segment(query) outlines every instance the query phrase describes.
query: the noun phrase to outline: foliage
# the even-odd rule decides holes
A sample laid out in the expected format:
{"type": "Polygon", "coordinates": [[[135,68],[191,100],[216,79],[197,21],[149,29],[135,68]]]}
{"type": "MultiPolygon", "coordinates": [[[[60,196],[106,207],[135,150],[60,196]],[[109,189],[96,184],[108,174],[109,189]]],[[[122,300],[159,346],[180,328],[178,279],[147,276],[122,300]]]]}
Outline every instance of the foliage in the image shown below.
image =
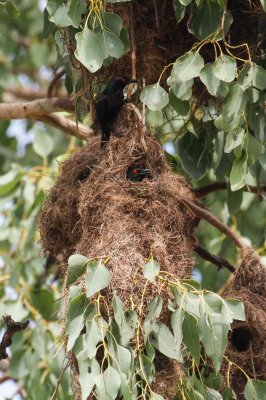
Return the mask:
{"type": "MultiPolygon", "coordinates": [[[[265,59],[265,38],[260,16],[257,23],[257,36],[262,38],[259,45],[260,55],[254,59],[246,43],[229,44],[226,40],[227,34],[238,22],[236,13],[226,9],[227,2],[223,0],[173,0],[173,9],[177,23],[182,24],[190,15],[191,25],[186,25],[195,40],[194,45],[159,72],[159,78],[141,90],[140,99],[147,107],[146,122],[149,127],[171,151],[167,156],[173,169],[188,176],[196,187],[219,179],[229,182],[228,192],[210,194],[207,204],[217,216],[237,230],[259,249],[261,255],[265,255],[265,204],[253,195],[244,191],[246,184],[258,185],[265,184],[266,172],[265,140],[266,136],[265,117],[266,84],[265,59]]],[[[241,304],[233,300],[225,300],[207,290],[217,291],[228,278],[229,272],[224,269],[220,270],[206,262],[197,259],[196,273],[200,272],[202,291],[195,282],[176,282],[171,288],[176,302],[170,306],[172,313],[171,330],[157,321],[163,301],[156,297],[145,311],[144,330],[145,350],[135,351],[129,344],[141,317],[133,310],[126,310],[118,297],[113,298],[114,318],[107,321],[98,312],[97,308],[102,300],[100,290],[106,287],[109,281],[108,271],[103,264],[86,260],[79,255],[73,255],[69,262],[68,283],[71,287],[67,331],[69,335],[68,347],[77,354],[84,399],[96,383],[100,398],[114,398],[119,391],[130,400],[129,388],[136,383],[144,390],[148,390],[154,373],[154,353],[156,349],[172,359],[193,361],[194,369],[188,368],[179,392],[188,399],[232,399],[230,386],[219,396],[219,371],[232,318],[243,319],[241,304]],[[214,371],[205,379],[199,362],[201,345],[214,365],[214,371]],[[99,342],[107,355],[108,367],[103,373],[95,356],[99,342]],[[74,283],[86,270],[88,275],[86,293],[80,293],[74,283]],[[85,323],[87,334],[78,337],[85,323]],[[124,358],[124,362],[118,367],[117,360],[124,358]]],[[[25,392],[27,399],[46,399],[53,393],[64,364],[64,350],[58,322],[61,309],[61,281],[57,277],[57,271],[50,269],[43,275],[43,263],[37,228],[38,214],[47,193],[58,172],[58,162],[81,143],[76,139],[67,139],[62,133],[46,125],[29,122],[17,125],[9,121],[0,121],[0,194],[1,216],[0,248],[1,262],[0,295],[0,316],[6,313],[19,321],[29,318],[31,322],[29,330],[14,335],[8,373],[25,392]],[[23,155],[23,140],[27,142],[23,155]]],[[[88,5],[78,0],[48,0],[45,10],[41,12],[38,0],[24,0],[18,3],[8,0],[0,3],[0,99],[5,102],[9,88],[46,90],[54,70],[64,65],[66,71],[65,84],[67,91],[73,95],[79,92],[82,85],[82,68],[76,69],[64,39],[65,35],[76,45],[74,53],[78,61],[96,77],[104,66],[119,63],[130,50],[129,34],[120,16],[105,10],[103,1],[90,1],[88,5]]],[[[198,233],[199,241],[211,251],[220,254],[236,264],[237,255],[231,243],[213,228],[201,223],[198,233]]],[[[246,399],[262,399],[265,394],[265,383],[248,379],[244,394],[246,399]]],[[[56,399],[72,399],[69,370],[66,370],[58,388],[56,399]]],[[[156,261],[152,261],[144,266],[143,274],[148,281],[165,279],[156,261]]],[[[91,96],[99,91],[96,78],[91,96]]],[[[260,1],[265,12],[265,0],[260,1]]]]}

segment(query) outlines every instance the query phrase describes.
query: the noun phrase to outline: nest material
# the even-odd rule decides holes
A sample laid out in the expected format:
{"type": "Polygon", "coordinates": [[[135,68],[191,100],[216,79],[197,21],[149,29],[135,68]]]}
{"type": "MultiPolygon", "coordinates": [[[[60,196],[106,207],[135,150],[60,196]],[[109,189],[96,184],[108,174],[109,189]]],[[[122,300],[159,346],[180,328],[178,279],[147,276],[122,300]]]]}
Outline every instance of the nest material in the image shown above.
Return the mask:
{"type": "MultiPolygon", "coordinates": [[[[74,154],[62,167],[61,173],[44,206],[40,221],[41,234],[45,251],[55,255],[59,253],[64,255],[65,259],[72,253],[79,253],[91,258],[97,257],[110,258],[106,265],[112,276],[111,283],[104,292],[106,302],[110,305],[114,293],[120,296],[126,308],[134,308],[141,318],[145,318],[145,307],[157,294],[163,298],[164,304],[160,319],[170,327],[170,313],[167,307],[167,301],[171,295],[163,282],[148,284],[142,273],[142,267],[151,256],[160,264],[161,270],[178,278],[190,277],[194,260],[191,254],[194,247],[193,231],[196,219],[182,203],[182,198],[195,198],[184,178],[172,173],[166,162],[163,150],[160,144],[144,130],[140,116],[133,106],[127,105],[120,113],[115,130],[125,135],[120,138],[111,138],[110,144],[100,154],[100,145],[97,141],[74,154]],[[150,178],[139,182],[128,181],[126,177],[127,170],[131,165],[150,169],[150,178]],[[88,166],[93,169],[88,178],[80,181],[79,177],[88,166]]],[[[166,363],[159,362],[163,357],[158,353],[156,357],[157,363],[154,386],[159,394],[170,400],[175,392],[175,385],[180,377],[181,366],[173,359],[166,363]]],[[[78,370],[73,363],[72,373],[77,386],[78,380],[78,370]]],[[[85,277],[81,277],[77,283],[83,290],[85,277]]],[[[64,297],[66,302],[65,313],[67,312],[67,288],[64,297]]],[[[77,399],[80,393],[77,389],[77,399]]],[[[135,347],[134,340],[131,345],[135,347]]]]}
{"type": "MultiPolygon", "coordinates": [[[[260,264],[259,257],[253,249],[249,247],[242,249],[242,261],[234,277],[232,288],[226,293],[226,297],[230,297],[238,299],[243,302],[245,309],[246,321],[234,321],[229,337],[226,353],[228,359],[241,367],[248,375],[252,379],[266,380],[266,308],[265,287],[266,281],[265,268],[260,264]]],[[[237,367],[232,366],[230,375],[231,383],[233,389],[237,395],[237,400],[244,400],[243,394],[246,383],[246,379],[243,373],[237,367]]],[[[223,374],[226,380],[228,364],[224,364],[224,369],[223,374]]]]}
{"type": "Polygon", "coordinates": [[[72,155],[72,157],[63,163],[60,168],[60,174],[45,203],[40,216],[39,223],[42,244],[46,254],[55,259],[62,254],[65,263],[68,257],[74,253],[75,246],[79,239],[81,234],[80,225],[80,220],[77,208],[80,194],[80,190],[96,164],[98,163],[101,155],[100,150],[100,143],[98,138],[95,138],[86,146],[72,155]]]}

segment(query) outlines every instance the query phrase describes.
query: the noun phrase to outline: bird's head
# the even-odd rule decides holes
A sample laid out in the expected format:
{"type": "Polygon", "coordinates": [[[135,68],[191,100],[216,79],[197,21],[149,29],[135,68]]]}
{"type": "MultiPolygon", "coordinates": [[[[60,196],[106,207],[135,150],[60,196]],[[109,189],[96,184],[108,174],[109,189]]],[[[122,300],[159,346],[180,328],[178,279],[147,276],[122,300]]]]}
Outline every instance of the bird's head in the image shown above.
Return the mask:
{"type": "Polygon", "coordinates": [[[126,176],[127,180],[129,180],[135,182],[140,182],[144,179],[147,178],[151,178],[151,170],[134,166],[130,166],[127,171],[126,176]]]}
{"type": "Polygon", "coordinates": [[[109,81],[104,91],[105,93],[114,92],[118,90],[122,90],[128,85],[131,83],[138,83],[138,80],[124,77],[115,77],[109,81]]]}

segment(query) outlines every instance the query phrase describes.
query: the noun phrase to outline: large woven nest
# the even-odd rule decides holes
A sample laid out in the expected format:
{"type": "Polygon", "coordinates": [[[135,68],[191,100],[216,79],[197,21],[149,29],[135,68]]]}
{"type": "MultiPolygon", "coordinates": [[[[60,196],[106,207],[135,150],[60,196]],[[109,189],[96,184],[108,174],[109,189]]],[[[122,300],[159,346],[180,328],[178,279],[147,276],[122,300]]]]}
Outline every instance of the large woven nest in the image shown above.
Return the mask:
{"type": "MultiPolygon", "coordinates": [[[[106,265],[112,276],[111,283],[103,293],[107,304],[110,305],[114,293],[120,296],[127,309],[132,307],[144,317],[146,306],[156,294],[163,298],[164,304],[160,319],[169,326],[170,314],[166,304],[170,294],[164,283],[147,283],[142,273],[142,267],[151,256],[159,263],[162,270],[181,278],[190,277],[194,260],[191,254],[195,244],[192,235],[195,224],[195,218],[182,203],[182,198],[195,198],[185,179],[172,173],[166,162],[162,147],[153,137],[146,133],[136,110],[129,105],[120,113],[116,130],[125,134],[120,138],[112,138],[109,144],[99,158],[99,143],[93,143],[91,151],[88,146],[73,155],[62,167],[62,172],[46,202],[41,217],[41,229],[44,248],[51,253],[59,252],[66,257],[72,252],[79,253],[91,258],[109,259],[106,265]],[[150,168],[150,176],[141,182],[133,182],[126,179],[127,171],[130,166],[150,168]],[[77,178],[88,165],[93,167],[90,175],[80,182],[77,178]],[[145,289],[145,296],[140,310],[140,299],[145,289]],[[50,236],[52,230],[52,241],[50,236]]],[[[175,360],[163,361],[163,355],[157,354],[155,364],[157,366],[154,389],[167,399],[171,400],[175,392],[175,384],[181,375],[181,368],[175,360]]],[[[75,364],[75,358],[72,354],[74,381],[78,384],[78,371],[75,364]]],[[[85,277],[81,277],[77,283],[83,291],[85,277]]],[[[64,297],[67,303],[67,289],[64,297]]],[[[106,314],[106,308],[101,313],[106,314]]]]}
{"type": "MultiPolygon", "coordinates": [[[[238,365],[247,373],[250,378],[255,379],[266,380],[266,289],[265,269],[260,263],[259,258],[253,249],[249,248],[242,249],[242,263],[235,274],[232,288],[226,293],[226,297],[230,297],[238,299],[242,301],[245,307],[246,321],[234,321],[229,337],[228,346],[226,352],[227,358],[238,365]]],[[[245,399],[243,394],[246,381],[245,375],[236,366],[232,366],[230,376],[232,388],[238,395],[237,400],[245,399]]],[[[224,363],[224,375],[226,380],[228,365],[224,363]]]]}

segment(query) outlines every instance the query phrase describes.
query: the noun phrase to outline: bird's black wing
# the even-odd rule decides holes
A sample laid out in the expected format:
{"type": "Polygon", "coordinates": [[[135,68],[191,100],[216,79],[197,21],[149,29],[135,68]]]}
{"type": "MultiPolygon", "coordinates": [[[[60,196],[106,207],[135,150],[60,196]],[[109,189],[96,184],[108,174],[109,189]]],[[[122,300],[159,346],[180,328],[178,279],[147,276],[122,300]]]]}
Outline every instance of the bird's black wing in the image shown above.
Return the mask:
{"type": "Polygon", "coordinates": [[[108,96],[101,94],[103,95],[100,95],[95,104],[96,113],[97,119],[101,127],[102,131],[101,146],[102,146],[107,142],[109,141],[110,135],[110,120],[109,111],[108,96]]]}

